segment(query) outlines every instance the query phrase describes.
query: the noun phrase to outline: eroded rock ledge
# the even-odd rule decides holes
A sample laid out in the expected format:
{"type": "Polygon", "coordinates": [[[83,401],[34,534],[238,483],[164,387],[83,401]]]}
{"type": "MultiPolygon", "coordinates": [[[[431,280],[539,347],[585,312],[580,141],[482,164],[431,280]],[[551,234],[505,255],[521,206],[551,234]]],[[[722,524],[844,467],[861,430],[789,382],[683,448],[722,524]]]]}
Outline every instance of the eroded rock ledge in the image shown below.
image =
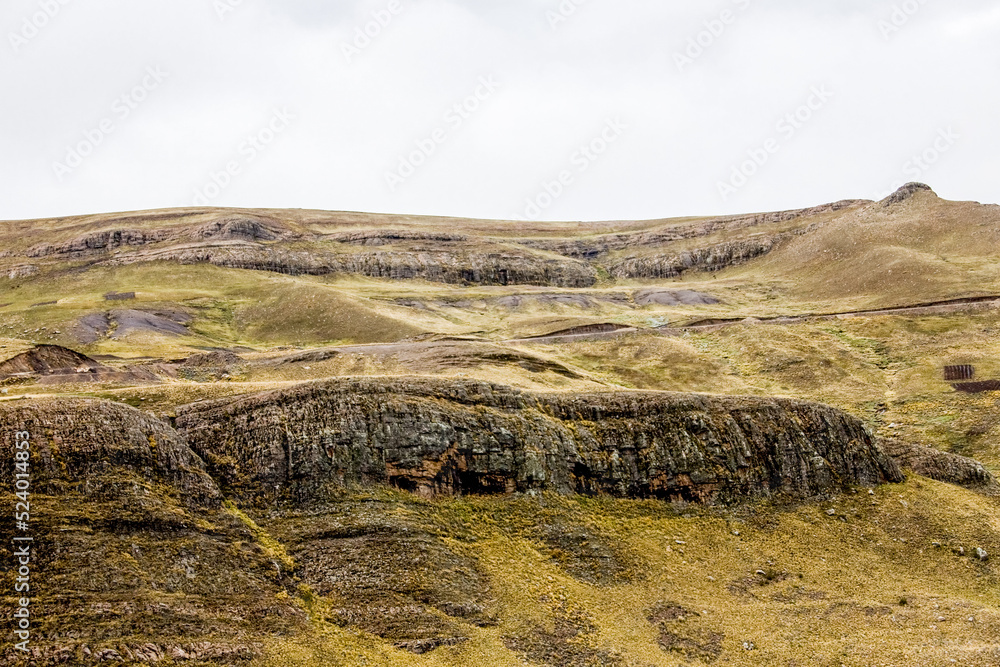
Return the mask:
{"type": "Polygon", "coordinates": [[[716,397],[652,392],[621,392],[578,395],[534,394],[488,383],[424,380],[339,379],[249,397],[189,405],[179,410],[176,425],[226,492],[245,502],[320,502],[341,486],[387,483],[422,494],[505,493],[550,490],[558,492],[727,503],[767,496],[806,498],[857,485],[872,485],[904,479],[897,464],[882,450],[859,420],[834,408],[785,399],[716,397]]]}
{"type": "MultiPolygon", "coordinates": [[[[130,487],[140,482],[157,483],[173,489],[185,504],[217,508],[223,500],[217,486],[206,472],[204,464],[190,449],[182,436],[169,425],[149,414],[121,404],[100,400],[62,399],[41,399],[30,401],[13,401],[0,403],[0,429],[12,435],[16,431],[29,432],[32,445],[32,484],[40,492],[56,495],[75,488],[88,495],[105,495],[116,487],[130,487]]],[[[0,476],[8,480],[14,479],[14,438],[4,437],[0,443],[0,476]]]]}

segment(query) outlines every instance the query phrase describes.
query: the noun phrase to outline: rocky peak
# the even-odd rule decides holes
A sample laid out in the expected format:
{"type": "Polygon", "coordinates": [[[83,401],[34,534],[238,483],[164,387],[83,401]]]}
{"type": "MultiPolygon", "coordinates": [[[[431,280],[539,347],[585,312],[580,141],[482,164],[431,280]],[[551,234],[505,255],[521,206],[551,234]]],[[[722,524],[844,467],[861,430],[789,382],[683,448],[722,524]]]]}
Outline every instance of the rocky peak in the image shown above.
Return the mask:
{"type": "Polygon", "coordinates": [[[881,202],[882,206],[889,206],[906,201],[918,192],[923,191],[934,193],[931,187],[925,184],[917,182],[910,182],[901,187],[888,197],[881,202]]]}

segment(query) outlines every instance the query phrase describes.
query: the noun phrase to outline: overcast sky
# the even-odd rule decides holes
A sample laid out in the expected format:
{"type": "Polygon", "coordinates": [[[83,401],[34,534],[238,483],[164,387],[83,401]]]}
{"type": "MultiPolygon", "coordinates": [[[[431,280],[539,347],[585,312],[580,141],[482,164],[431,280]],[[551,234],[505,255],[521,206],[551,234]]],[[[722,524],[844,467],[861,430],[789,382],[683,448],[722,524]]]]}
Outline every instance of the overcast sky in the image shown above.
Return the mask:
{"type": "Polygon", "coordinates": [[[1000,6],[987,0],[720,0],[693,2],[634,0],[366,0],[6,0],[0,10],[0,220],[191,205],[279,207],[561,220],[629,219],[787,209],[846,198],[878,198],[907,180],[925,181],[945,198],[1000,202],[1000,85],[1000,6]]]}

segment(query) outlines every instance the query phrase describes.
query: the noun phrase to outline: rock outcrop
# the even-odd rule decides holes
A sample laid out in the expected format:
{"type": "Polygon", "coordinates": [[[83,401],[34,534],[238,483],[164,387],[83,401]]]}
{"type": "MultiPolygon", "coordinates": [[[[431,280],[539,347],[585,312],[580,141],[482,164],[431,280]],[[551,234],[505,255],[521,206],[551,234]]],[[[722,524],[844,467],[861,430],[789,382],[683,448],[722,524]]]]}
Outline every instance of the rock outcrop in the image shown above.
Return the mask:
{"type": "MultiPolygon", "coordinates": [[[[167,424],[151,415],[121,404],[97,400],[36,399],[30,402],[20,401],[0,403],[0,430],[6,433],[28,432],[32,446],[32,485],[41,493],[57,494],[69,488],[100,494],[119,485],[130,486],[135,480],[166,485],[186,504],[214,507],[221,503],[219,488],[207,473],[201,459],[193,453],[181,436],[167,424]]],[[[2,438],[0,442],[0,479],[13,480],[13,438],[2,438]]]]}
{"type": "Polygon", "coordinates": [[[932,188],[925,184],[917,182],[911,182],[902,186],[893,193],[880,202],[882,206],[886,207],[903,202],[909,199],[918,192],[924,191],[933,193],[932,188]]]}
{"type": "Polygon", "coordinates": [[[515,284],[577,288],[593,286],[597,280],[596,268],[578,260],[537,255],[528,251],[480,252],[463,249],[417,251],[399,250],[364,250],[356,252],[335,252],[318,244],[308,250],[292,249],[283,246],[238,242],[216,242],[147,249],[137,252],[116,255],[105,259],[101,263],[118,266],[157,261],[165,261],[189,264],[207,263],[226,268],[266,271],[291,275],[326,275],[342,273],[395,280],[419,279],[452,284],[507,285],[515,284]]]}
{"type": "Polygon", "coordinates": [[[983,464],[973,459],[924,446],[892,439],[888,439],[884,444],[886,451],[904,468],[911,470],[915,473],[935,480],[965,487],[991,495],[1000,495],[1000,485],[983,464]]]}
{"type": "Polygon", "coordinates": [[[767,254],[773,250],[777,244],[789,237],[788,235],[770,236],[761,235],[748,238],[675,253],[657,254],[629,257],[619,260],[607,268],[612,277],[620,279],[669,279],[679,277],[686,271],[696,270],[713,272],[744,263],[767,254]]]}
{"type": "Polygon", "coordinates": [[[495,228],[475,228],[466,233],[434,232],[395,227],[336,230],[342,214],[329,214],[331,225],[303,226],[279,215],[225,209],[178,212],[167,217],[132,214],[106,220],[104,229],[96,228],[92,220],[80,219],[77,235],[57,242],[37,243],[18,252],[3,252],[0,257],[23,258],[22,263],[7,262],[0,269],[12,279],[67,261],[116,266],[163,261],[187,264],[207,263],[222,267],[300,275],[350,274],[393,280],[423,280],[453,284],[547,286],[565,288],[593,287],[606,268],[616,279],[671,278],[689,270],[717,270],[753,259],[767,253],[788,236],[812,231],[814,216],[855,208],[868,202],[847,200],[807,209],[686,221],[664,221],[639,231],[578,236],[549,230],[541,238],[504,231],[502,222],[495,228]]]}
{"type": "Polygon", "coordinates": [[[68,374],[82,372],[93,372],[101,370],[110,370],[87,356],[70,349],[54,345],[39,345],[32,349],[0,363],[0,380],[7,376],[29,374],[33,375],[68,374]]]}
{"type": "Polygon", "coordinates": [[[578,288],[593,286],[597,281],[597,273],[594,268],[582,262],[570,259],[538,257],[514,251],[503,253],[466,253],[454,254],[438,252],[428,253],[390,252],[386,251],[343,256],[339,256],[334,262],[335,271],[396,280],[417,279],[448,283],[469,283],[483,285],[505,285],[516,284],[578,288]]]}
{"type": "Polygon", "coordinates": [[[78,259],[95,256],[121,249],[137,248],[169,242],[200,241],[269,241],[293,239],[295,235],[274,220],[252,216],[226,215],[217,220],[195,226],[184,226],[143,229],[120,228],[89,233],[62,243],[36,245],[27,250],[26,255],[33,258],[44,258],[55,256],[78,259]]]}
{"type": "Polygon", "coordinates": [[[548,239],[544,240],[520,239],[518,243],[525,246],[557,253],[565,256],[591,260],[613,252],[664,245],[681,241],[712,236],[725,233],[733,234],[765,225],[788,222],[821,214],[856,208],[871,203],[866,200],[845,200],[805,209],[705,219],[683,224],[676,224],[649,231],[609,234],[586,239],[548,239]]]}
{"type": "Polygon", "coordinates": [[[79,383],[112,382],[145,383],[158,381],[156,376],[148,371],[133,367],[118,370],[103,365],[87,356],[73,350],[55,345],[39,345],[32,349],[0,363],[0,382],[13,382],[33,381],[45,385],[79,383]]]}
{"type": "Polygon", "coordinates": [[[871,485],[902,480],[899,468],[881,449],[859,420],[833,408],[789,400],[717,397],[649,392],[623,392],[580,395],[530,394],[502,386],[471,382],[354,379],[323,382],[250,397],[181,407],[175,423],[226,490],[245,503],[284,500],[302,503],[321,501],[336,487],[385,483],[423,494],[496,494],[550,490],[558,492],[727,503],[767,496],[802,498],[831,493],[856,484],[871,485]]]}

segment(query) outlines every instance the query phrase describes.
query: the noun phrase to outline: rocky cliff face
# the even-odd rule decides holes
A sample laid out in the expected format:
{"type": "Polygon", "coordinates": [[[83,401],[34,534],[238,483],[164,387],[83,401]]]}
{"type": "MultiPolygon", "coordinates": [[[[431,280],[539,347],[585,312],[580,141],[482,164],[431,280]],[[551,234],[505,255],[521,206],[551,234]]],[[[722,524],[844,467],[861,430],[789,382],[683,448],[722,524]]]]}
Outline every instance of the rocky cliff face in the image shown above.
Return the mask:
{"type": "MultiPolygon", "coordinates": [[[[8,641],[0,651],[0,665],[212,664],[221,665],[245,664],[259,653],[261,638],[304,632],[308,622],[305,614],[284,591],[292,586],[278,555],[255,544],[254,529],[222,506],[220,491],[181,436],[166,423],[128,406],[95,400],[59,400],[0,402],[0,477],[9,493],[13,491],[14,431],[30,433],[31,515],[31,652],[25,656],[8,641]]],[[[8,597],[14,589],[14,548],[8,536],[17,535],[12,511],[0,516],[1,558],[0,585],[8,597]]],[[[14,495],[1,495],[13,510],[14,495]]]]}
{"type": "MultiPolygon", "coordinates": [[[[118,485],[140,481],[161,484],[173,491],[183,503],[209,507],[219,506],[222,498],[215,483],[209,476],[201,459],[192,452],[182,436],[167,424],[150,415],[121,404],[92,400],[46,400],[0,403],[0,426],[6,434],[24,430],[30,434],[32,446],[32,482],[40,493],[58,494],[73,488],[86,494],[100,495],[118,485]]],[[[0,444],[0,479],[13,479],[13,438],[5,438],[0,444]]]]}
{"type": "Polygon", "coordinates": [[[858,420],[832,408],[793,401],[631,392],[582,395],[533,395],[497,385],[467,382],[357,380],[331,381],[237,400],[187,406],[179,411],[177,424],[226,490],[245,501],[320,501],[336,487],[384,483],[425,494],[499,494],[534,490],[723,503],[774,495],[802,498],[836,491],[853,484],[871,485],[902,480],[900,471],[858,420]]]}
{"type": "Polygon", "coordinates": [[[845,201],[807,209],[679,222],[667,221],[644,231],[584,235],[559,233],[541,238],[505,232],[500,222],[495,230],[478,229],[462,234],[410,230],[375,226],[365,230],[331,231],[321,225],[312,229],[269,215],[246,212],[194,210],[187,225],[183,212],[162,220],[170,225],[141,228],[136,222],[160,222],[160,217],[129,215],[105,221],[105,229],[95,228],[92,222],[81,221],[79,235],[59,242],[38,243],[19,251],[3,251],[0,258],[12,258],[0,268],[12,281],[66,261],[116,266],[159,261],[212,264],[223,267],[302,275],[350,274],[395,280],[417,279],[453,284],[550,286],[564,288],[591,288],[605,268],[616,278],[672,278],[687,270],[718,270],[765,255],[790,235],[811,232],[810,217],[860,206],[867,202],[845,201]],[[788,232],[789,223],[801,220],[799,227],[788,232]],[[725,234],[732,238],[721,244],[719,236],[725,234]],[[678,249],[674,244],[685,241],[685,249],[678,249]]]}
{"type": "Polygon", "coordinates": [[[705,237],[723,233],[737,233],[765,225],[792,221],[825,213],[855,208],[871,203],[865,200],[845,200],[812,208],[716,218],[669,226],[665,228],[650,231],[627,233],[607,234],[588,239],[561,240],[539,240],[523,239],[518,242],[525,246],[583,259],[595,259],[611,252],[660,246],[680,241],[705,237]]]}
{"type": "Polygon", "coordinates": [[[973,459],[893,438],[889,438],[883,441],[884,448],[901,466],[918,474],[932,479],[976,490],[987,495],[1000,495],[1000,485],[983,464],[973,459]]]}
{"type": "Polygon", "coordinates": [[[612,277],[620,279],[668,279],[677,277],[690,270],[717,271],[744,263],[771,252],[777,244],[790,237],[788,235],[766,236],[762,235],[736,241],[713,245],[682,252],[629,257],[618,261],[607,268],[612,277]]]}
{"type": "Polygon", "coordinates": [[[101,231],[85,234],[66,242],[55,244],[41,244],[27,249],[26,256],[34,258],[61,256],[77,259],[96,256],[116,250],[154,245],[166,242],[195,241],[201,240],[214,241],[236,240],[241,241],[269,241],[294,239],[296,235],[275,220],[251,216],[227,215],[206,224],[142,230],[125,228],[101,231]]]}
{"type": "Polygon", "coordinates": [[[91,259],[102,265],[120,266],[159,261],[187,264],[206,263],[228,268],[267,271],[292,275],[325,275],[342,273],[397,280],[419,279],[452,284],[508,285],[517,284],[574,288],[590,287],[596,283],[598,273],[594,267],[574,259],[543,256],[530,250],[511,248],[503,252],[464,247],[449,247],[443,239],[438,247],[383,249],[370,249],[400,240],[394,236],[367,235],[361,241],[347,240],[345,246],[361,245],[364,249],[341,253],[335,245],[315,243],[305,248],[263,243],[233,233],[205,234],[195,241],[170,244],[171,239],[156,231],[147,233],[104,233],[80,239],[58,247],[39,247],[31,249],[32,257],[91,259]]]}
{"type": "MultiPolygon", "coordinates": [[[[187,503],[216,507],[222,498],[216,481],[239,501],[321,501],[337,489],[354,485],[388,484],[422,494],[502,494],[538,491],[729,503],[765,496],[800,498],[835,492],[851,485],[874,485],[902,480],[901,472],[857,419],[830,407],[789,400],[717,397],[653,392],[620,392],[577,395],[533,394],[493,384],[423,380],[349,379],[304,385],[290,390],[187,406],[179,410],[175,427],[126,405],[89,400],[0,403],[0,427],[31,433],[35,447],[35,483],[48,490],[97,488],[111,472],[169,486],[187,503]]],[[[12,456],[2,456],[0,473],[9,474],[12,456]]]]}

